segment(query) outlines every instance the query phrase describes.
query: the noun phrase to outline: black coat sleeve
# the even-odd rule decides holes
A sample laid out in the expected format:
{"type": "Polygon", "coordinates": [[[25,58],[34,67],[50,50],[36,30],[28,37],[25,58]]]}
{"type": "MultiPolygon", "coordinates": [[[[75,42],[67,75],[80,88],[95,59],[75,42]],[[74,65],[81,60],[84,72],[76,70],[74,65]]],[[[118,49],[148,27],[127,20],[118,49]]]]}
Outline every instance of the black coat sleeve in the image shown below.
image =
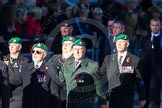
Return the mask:
{"type": "Polygon", "coordinates": [[[137,91],[139,95],[139,100],[145,100],[146,98],[145,91],[145,87],[143,79],[140,73],[139,65],[139,61],[136,65],[135,69],[136,79],[136,83],[137,91]]]}
{"type": "Polygon", "coordinates": [[[1,65],[0,70],[1,74],[0,72],[1,77],[0,75],[1,79],[0,77],[1,81],[0,79],[1,86],[1,90],[2,102],[2,108],[9,108],[9,103],[10,91],[9,82],[9,78],[8,74],[7,65],[3,64],[5,63],[0,62],[0,67],[1,65]]]}

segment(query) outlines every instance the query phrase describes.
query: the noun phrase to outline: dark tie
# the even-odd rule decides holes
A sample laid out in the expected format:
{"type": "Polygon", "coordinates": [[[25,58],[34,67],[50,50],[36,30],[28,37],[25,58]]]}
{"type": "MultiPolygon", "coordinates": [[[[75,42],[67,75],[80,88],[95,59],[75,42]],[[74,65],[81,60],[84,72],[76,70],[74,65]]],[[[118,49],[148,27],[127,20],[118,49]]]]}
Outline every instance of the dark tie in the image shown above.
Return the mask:
{"type": "Polygon", "coordinates": [[[35,69],[38,69],[39,66],[37,65],[35,65],[35,69]]]}
{"type": "Polygon", "coordinates": [[[154,49],[155,40],[155,36],[153,34],[152,39],[152,49],[154,49]]]}
{"type": "Polygon", "coordinates": [[[75,67],[77,67],[79,63],[79,61],[76,61],[75,63],[75,67]]]}
{"type": "Polygon", "coordinates": [[[118,65],[121,66],[122,62],[122,57],[124,56],[120,56],[118,60],[118,65]]]}

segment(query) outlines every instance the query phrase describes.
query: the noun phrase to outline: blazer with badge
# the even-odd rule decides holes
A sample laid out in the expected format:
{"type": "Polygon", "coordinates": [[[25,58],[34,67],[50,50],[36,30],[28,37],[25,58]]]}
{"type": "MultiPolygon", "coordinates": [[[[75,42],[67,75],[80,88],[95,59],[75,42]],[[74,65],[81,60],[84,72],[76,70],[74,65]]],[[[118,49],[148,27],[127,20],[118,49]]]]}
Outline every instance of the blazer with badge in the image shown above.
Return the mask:
{"type": "Polygon", "coordinates": [[[23,107],[21,108],[51,108],[51,96],[50,94],[48,85],[45,83],[49,81],[49,77],[46,71],[47,71],[47,69],[44,62],[43,63],[40,67],[41,68],[35,69],[34,64],[34,62],[30,62],[32,63],[27,63],[22,66],[22,71],[20,76],[19,77],[19,78],[13,80],[13,86],[18,86],[22,84],[23,86],[23,107]]]}
{"type": "MultiPolygon", "coordinates": [[[[4,56],[4,62],[6,63],[8,67],[9,79],[10,84],[12,84],[12,80],[16,78],[14,77],[18,77],[21,72],[21,68],[23,64],[29,62],[29,59],[25,57],[24,57],[20,54],[17,59],[13,60],[11,64],[10,60],[10,56],[9,54],[6,56],[4,56]]],[[[12,94],[11,93],[10,103],[14,103],[15,99],[17,101],[21,101],[22,99],[22,86],[21,86],[17,88],[11,92],[12,94]]],[[[21,108],[21,103],[20,106],[21,108]]]]}
{"type": "Polygon", "coordinates": [[[4,62],[8,65],[9,77],[9,79],[12,79],[13,78],[15,73],[19,72],[19,70],[20,70],[22,65],[25,63],[29,62],[29,59],[25,57],[24,57],[20,54],[17,59],[13,60],[13,63],[10,62],[10,56],[8,53],[8,55],[3,57],[4,59],[3,58],[4,62]]]}
{"type": "Polygon", "coordinates": [[[118,63],[118,55],[117,53],[110,55],[106,56],[104,60],[103,64],[100,71],[101,71],[101,74],[107,74],[108,82],[108,88],[109,100],[111,108],[117,108],[121,107],[124,108],[133,108],[134,98],[135,85],[137,86],[137,90],[139,95],[139,100],[143,100],[145,99],[145,95],[144,84],[138,68],[139,58],[129,52],[127,52],[127,54],[121,66],[119,68],[118,63]],[[120,72],[119,70],[120,68],[120,72]]]}
{"type": "MultiPolygon", "coordinates": [[[[75,60],[73,59],[68,60],[64,63],[62,68],[60,72],[59,73],[59,78],[61,83],[66,85],[67,93],[68,105],[71,100],[68,99],[70,99],[69,96],[70,92],[74,90],[76,87],[77,89],[77,87],[79,83],[83,83],[83,85],[85,81],[86,82],[85,80],[84,82],[84,77],[82,80],[78,80],[77,78],[78,74],[85,73],[86,73],[92,76],[94,80],[95,85],[96,95],[102,98],[105,98],[105,94],[101,86],[101,80],[99,74],[98,64],[97,63],[93,61],[88,58],[84,58],[81,62],[76,68],[75,64],[75,60]]],[[[68,108],[84,108],[84,107],[75,106],[71,107],[69,107],[67,104],[68,108]]],[[[87,90],[94,88],[89,86],[91,85],[87,86],[91,88],[87,88],[87,90]]],[[[78,100],[76,101],[81,101],[85,99],[80,99],[82,100],[78,100]]],[[[86,108],[88,107],[90,108],[92,107],[86,106],[86,108]]],[[[78,97],[78,99],[81,98],[83,97],[78,97]]],[[[85,95],[84,92],[83,93],[82,91],[83,95],[85,95]]],[[[73,97],[72,95],[74,94],[71,94],[72,98],[73,97]]],[[[93,103],[92,101],[91,105],[93,103]]],[[[79,104],[80,103],[76,104],[79,105],[79,104]]]]}

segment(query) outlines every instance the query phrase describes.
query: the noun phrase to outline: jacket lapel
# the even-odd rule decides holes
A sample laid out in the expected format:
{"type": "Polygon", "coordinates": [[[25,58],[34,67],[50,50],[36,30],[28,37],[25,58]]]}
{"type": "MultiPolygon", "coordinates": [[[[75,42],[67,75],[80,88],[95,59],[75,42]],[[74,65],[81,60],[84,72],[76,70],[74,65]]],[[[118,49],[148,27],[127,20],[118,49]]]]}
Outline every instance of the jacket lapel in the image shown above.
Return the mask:
{"type": "Polygon", "coordinates": [[[82,69],[86,68],[88,64],[89,59],[88,58],[84,58],[86,59],[83,59],[79,65],[75,68],[75,62],[73,62],[74,72],[73,70],[72,76],[76,76],[75,75],[80,73],[81,72],[83,71],[79,71],[80,67],[82,67],[82,69]],[[76,72],[77,72],[77,73],[76,74],[76,72]]]}
{"type": "Polygon", "coordinates": [[[44,60],[40,67],[40,70],[43,71],[44,71],[45,65],[44,60]]]}
{"type": "Polygon", "coordinates": [[[130,65],[131,61],[131,57],[130,52],[127,52],[127,54],[123,62],[122,66],[130,66],[131,64],[130,65]]]}
{"type": "Polygon", "coordinates": [[[110,68],[107,74],[109,80],[112,76],[113,76],[115,72],[118,67],[117,62],[117,53],[116,53],[112,55],[110,61],[109,60],[110,64],[110,67],[108,68],[110,68]]]}
{"type": "Polygon", "coordinates": [[[31,74],[35,72],[34,63],[35,62],[31,62],[30,64],[29,62],[28,69],[29,71],[30,69],[30,74],[31,74]]]}

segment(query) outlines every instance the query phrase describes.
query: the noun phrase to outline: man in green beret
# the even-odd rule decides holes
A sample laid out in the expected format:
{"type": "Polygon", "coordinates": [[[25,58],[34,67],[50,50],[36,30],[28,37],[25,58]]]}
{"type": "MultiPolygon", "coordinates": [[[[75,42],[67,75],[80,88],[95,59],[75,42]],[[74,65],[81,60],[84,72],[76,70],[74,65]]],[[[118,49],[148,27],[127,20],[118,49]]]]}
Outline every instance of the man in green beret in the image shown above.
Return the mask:
{"type": "MultiPolygon", "coordinates": [[[[7,64],[9,73],[9,83],[12,84],[12,80],[19,76],[21,72],[20,69],[21,71],[21,66],[25,63],[29,62],[29,59],[25,57],[21,54],[22,44],[21,45],[22,41],[19,37],[15,37],[11,38],[8,42],[9,48],[9,53],[8,55],[3,57],[4,58],[4,62],[7,64]]],[[[10,108],[22,108],[22,97],[23,93],[22,90],[22,86],[21,86],[16,89],[12,91],[11,90],[10,104],[10,108]]]]}
{"type": "Polygon", "coordinates": [[[98,63],[94,61],[93,61],[85,56],[86,52],[86,43],[81,39],[79,39],[74,42],[72,47],[73,49],[73,57],[75,57],[71,59],[66,61],[63,65],[59,73],[59,78],[60,82],[64,87],[66,84],[67,96],[67,108],[94,108],[98,106],[96,105],[100,105],[103,108],[105,103],[104,99],[105,95],[103,90],[101,86],[101,80],[99,74],[98,63]],[[86,78],[88,77],[93,79],[93,81],[88,81],[90,80],[86,78]],[[95,101],[95,99],[99,99],[99,104],[98,101],[95,101]]]}
{"type": "Polygon", "coordinates": [[[134,104],[134,100],[135,86],[137,87],[137,91],[139,95],[139,104],[140,108],[144,108],[142,107],[144,106],[146,101],[145,98],[146,98],[145,95],[144,83],[142,78],[140,74],[139,65],[139,58],[136,56],[127,51],[129,44],[129,40],[128,36],[124,34],[120,34],[115,38],[117,53],[110,55],[106,56],[103,63],[100,71],[102,75],[107,75],[108,81],[108,89],[107,93],[109,97],[107,107],[110,108],[133,108],[134,104]]]}
{"type": "Polygon", "coordinates": [[[45,58],[47,54],[48,50],[48,48],[45,44],[41,43],[36,43],[38,44],[34,44],[31,49],[32,57],[32,62],[24,64],[22,67],[21,71],[22,74],[17,79],[13,80],[13,86],[17,87],[18,86],[21,84],[23,85],[23,99],[22,108],[51,108],[51,96],[49,91],[49,87],[46,84],[47,80],[48,82],[49,77],[47,73],[48,68],[45,65],[45,58]]]}
{"type": "Polygon", "coordinates": [[[50,90],[51,90],[53,107],[62,108],[66,108],[66,90],[61,86],[60,86],[58,82],[59,76],[58,77],[59,71],[64,63],[66,61],[72,58],[73,56],[72,50],[72,46],[74,42],[76,39],[76,38],[71,36],[67,36],[62,39],[62,54],[57,54],[53,56],[52,57],[46,64],[46,65],[48,68],[47,73],[49,74],[50,78],[51,79],[49,83],[50,83],[50,90]]]}

